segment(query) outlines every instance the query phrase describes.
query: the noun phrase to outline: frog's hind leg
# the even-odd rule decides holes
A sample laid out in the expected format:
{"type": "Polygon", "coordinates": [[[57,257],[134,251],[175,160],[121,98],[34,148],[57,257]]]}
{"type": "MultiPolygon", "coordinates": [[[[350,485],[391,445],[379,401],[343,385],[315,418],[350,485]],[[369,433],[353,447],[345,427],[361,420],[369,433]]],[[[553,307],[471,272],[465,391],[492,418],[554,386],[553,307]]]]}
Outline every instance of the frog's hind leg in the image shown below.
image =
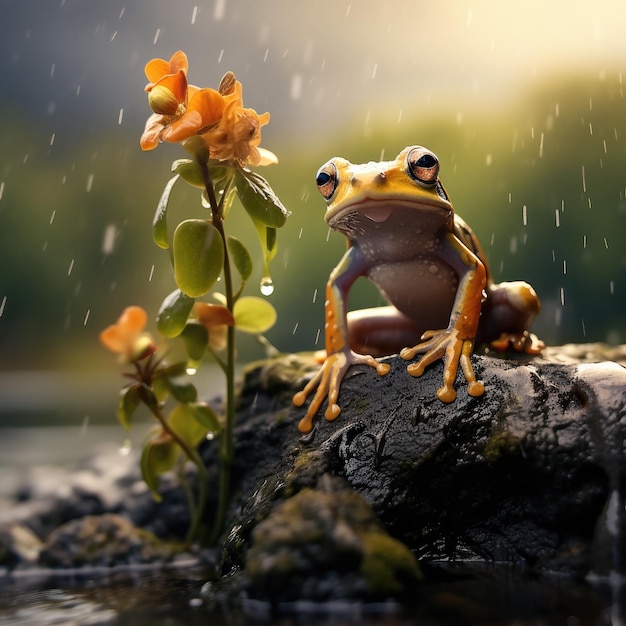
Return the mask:
{"type": "Polygon", "coordinates": [[[351,349],[355,352],[362,354],[368,354],[378,357],[396,354],[408,345],[413,345],[419,341],[423,330],[419,329],[409,318],[392,305],[356,310],[348,313],[348,339],[351,349]]]}
{"type": "Polygon", "coordinates": [[[491,285],[488,289],[488,297],[484,304],[479,328],[477,344],[486,343],[493,349],[499,351],[513,350],[531,355],[539,354],[545,346],[544,342],[538,339],[529,329],[534,318],[540,310],[541,306],[537,294],[529,284],[522,281],[514,281],[491,285]]]}

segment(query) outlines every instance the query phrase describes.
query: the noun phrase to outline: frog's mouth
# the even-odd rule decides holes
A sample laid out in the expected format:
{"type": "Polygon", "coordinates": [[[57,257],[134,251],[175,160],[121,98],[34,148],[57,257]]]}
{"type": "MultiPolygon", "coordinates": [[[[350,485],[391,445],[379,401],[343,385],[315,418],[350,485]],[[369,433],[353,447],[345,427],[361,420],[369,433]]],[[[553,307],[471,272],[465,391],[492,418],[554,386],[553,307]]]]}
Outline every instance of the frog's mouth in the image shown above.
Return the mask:
{"type": "Polygon", "coordinates": [[[388,221],[398,222],[398,224],[408,224],[415,221],[417,212],[417,220],[421,222],[426,226],[429,222],[443,223],[449,218],[452,212],[451,208],[437,203],[416,202],[412,201],[391,199],[386,200],[366,198],[344,207],[336,213],[327,217],[327,223],[331,228],[341,231],[348,231],[355,230],[359,225],[361,231],[370,222],[381,224],[388,221]]]}

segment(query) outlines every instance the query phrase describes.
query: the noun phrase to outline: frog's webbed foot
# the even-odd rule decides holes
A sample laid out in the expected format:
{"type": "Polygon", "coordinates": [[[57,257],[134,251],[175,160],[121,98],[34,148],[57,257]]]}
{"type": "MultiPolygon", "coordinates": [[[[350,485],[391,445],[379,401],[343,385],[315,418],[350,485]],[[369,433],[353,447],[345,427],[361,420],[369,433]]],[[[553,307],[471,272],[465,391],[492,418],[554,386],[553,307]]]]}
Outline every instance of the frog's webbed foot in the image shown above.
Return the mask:
{"type": "Polygon", "coordinates": [[[502,352],[512,349],[518,352],[522,352],[531,355],[535,355],[540,354],[545,347],[545,343],[534,334],[527,331],[523,331],[518,333],[509,333],[503,332],[497,339],[490,342],[489,346],[495,350],[502,352]]]}
{"type": "Polygon", "coordinates": [[[456,329],[426,331],[422,336],[423,342],[411,348],[404,348],[399,355],[406,360],[412,359],[416,354],[424,354],[419,362],[410,364],[407,368],[408,373],[413,376],[418,377],[424,373],[426,367],[441,358],[444,364],[443,385],[437,392],[438,398],[445,403],[453,402],[456,397],[454,382],[460,364],[468,385],[468,394],[474,397],[481,396],[484,392],[484,384],[477,380],[471,364],[471,356],[473,349],[473,339],[460,339],[456,329]]]}
{"type": "Polygon", "coordinates": [[[293,396],[293,404],[298,407],[303,405],[309,395],[315,390],[315,393],[305,415],[299,423],[299,429],[303,434],[312,431],[312,421],[326,397],[328,398],[328,406],[325,412],[325,420],[332,421],[339,416],[341,409],[337,402],[341,383],[349,367],[356,364],[365,364],[375,368],[378,374],[382,376],[388,373],[391,365],[378,362],[373,356],[358,354],[349,350],[344,350],[327,356],[320,369],[304,388],[293,396]]]}

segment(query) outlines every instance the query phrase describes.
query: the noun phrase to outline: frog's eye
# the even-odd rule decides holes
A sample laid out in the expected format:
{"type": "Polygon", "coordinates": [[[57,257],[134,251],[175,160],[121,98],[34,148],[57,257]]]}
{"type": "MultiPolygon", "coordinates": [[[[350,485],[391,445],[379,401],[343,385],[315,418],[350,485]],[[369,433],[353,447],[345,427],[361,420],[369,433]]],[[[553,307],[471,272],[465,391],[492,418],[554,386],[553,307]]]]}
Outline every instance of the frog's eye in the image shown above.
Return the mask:
{"type": "Polygon", "coordinates": [[[319,190],[325,199],[329,200],[333,194],[337,186],[338,176],[336,166],[332,163],[327,163],[318,170],[316,177],[316,182],[319,190]]]}
{"type": "Polygon", "coordinates": [[[439,169],[439,163],[437,158],[433,153],[426,151],[422,148],[416,148],[408,154],[407,159],[408,170],[410,175],[419,182],[426,184],[434,184],[437,180],[439,169]]]}

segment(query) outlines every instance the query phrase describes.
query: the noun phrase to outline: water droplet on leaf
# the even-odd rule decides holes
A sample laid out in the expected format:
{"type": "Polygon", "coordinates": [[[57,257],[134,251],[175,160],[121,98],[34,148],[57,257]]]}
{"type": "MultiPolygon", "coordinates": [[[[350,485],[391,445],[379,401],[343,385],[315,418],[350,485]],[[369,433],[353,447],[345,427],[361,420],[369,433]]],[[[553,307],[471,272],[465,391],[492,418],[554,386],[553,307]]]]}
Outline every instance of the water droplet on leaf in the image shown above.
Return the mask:
{"type": "Polygon", "coordinates": [[[119,454],[122,456],[127,456],[131,453],[132,445],[130,439],[126,439],[122,444],[119,449],[119,454]]]}
{"type": "Polygon", "coordinates": [[[268,296],[272,295],[274,291],[274,284],[272,278],[268,276],[262,278],[260,282],[260,290],[263,295],[268,296]]]}

